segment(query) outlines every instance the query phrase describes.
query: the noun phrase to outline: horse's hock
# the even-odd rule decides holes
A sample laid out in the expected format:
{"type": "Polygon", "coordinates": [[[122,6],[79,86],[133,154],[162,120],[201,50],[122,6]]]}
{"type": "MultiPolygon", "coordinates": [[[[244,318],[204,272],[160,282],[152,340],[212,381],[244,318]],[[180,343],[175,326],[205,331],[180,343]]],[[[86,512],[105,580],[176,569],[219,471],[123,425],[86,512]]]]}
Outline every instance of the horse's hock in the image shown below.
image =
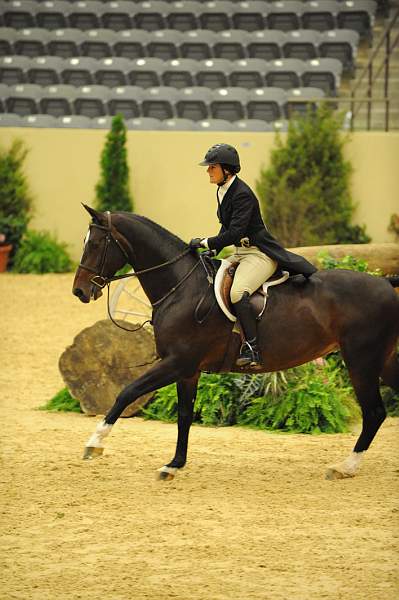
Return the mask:
{"type": "MultiPolygon", "coordinates": [[[[125,331],[115,326],[109,319],[99,321],[92,326],[81,331],[75,338],[72,344],[64,351],[59,360],[59,368],[64,381],[72,396],[78,400],[84,413],[91,415],[106,414],[114,403],[117,395],[124,387],[136,379],[148,369],[148,363],[154,360],[156,355],[153,335],[149,330],[142,328],[133,333],[125,331]]],[[[123,416],[130,416],[138,412],[148,401],[153,394],[148,394],[141,397],[124,411],[123,416]]],[[[134,328],[139,326],[121,321],[117,321],[123,326],[134,328]]]]}

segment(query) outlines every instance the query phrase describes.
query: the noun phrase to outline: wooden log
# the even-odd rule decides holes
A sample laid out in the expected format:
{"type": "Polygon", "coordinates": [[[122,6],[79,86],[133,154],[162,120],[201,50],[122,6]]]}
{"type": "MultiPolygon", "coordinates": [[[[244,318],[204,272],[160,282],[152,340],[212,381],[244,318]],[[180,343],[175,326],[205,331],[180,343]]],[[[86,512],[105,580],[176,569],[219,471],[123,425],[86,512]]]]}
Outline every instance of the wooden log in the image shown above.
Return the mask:
{"type": "Polygon", "coordinates": [[[385,275],[399,274],[399,244],[395,243],[370,243],[368,244],[353,244],[331,245],[292,248],[288,249],[304,257],[318,267],[321,266],[317,258],[318,254],[322,251],[328,252],[329,255],[336,259],[341,259],[346,256],[349,255],[357,259],[363,259],[367,261],[369,270],[381,269],[382,273],[385,275]]]}

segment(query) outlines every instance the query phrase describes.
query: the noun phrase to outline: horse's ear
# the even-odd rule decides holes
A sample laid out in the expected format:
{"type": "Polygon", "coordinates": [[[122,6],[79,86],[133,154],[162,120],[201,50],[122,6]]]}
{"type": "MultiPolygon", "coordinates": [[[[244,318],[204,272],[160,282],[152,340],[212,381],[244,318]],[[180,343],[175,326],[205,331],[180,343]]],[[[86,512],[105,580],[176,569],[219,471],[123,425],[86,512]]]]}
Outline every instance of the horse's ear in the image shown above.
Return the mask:
{"type": "Polygon", "coordinates": [[[99,223],[97,224],[101,224],[104,219],[103,215],[101,212],[97,211],[93,208],[83,203],[82,204],[82,205],[85,209],[91,216],[93,219],[93,221],[99,223]]]}

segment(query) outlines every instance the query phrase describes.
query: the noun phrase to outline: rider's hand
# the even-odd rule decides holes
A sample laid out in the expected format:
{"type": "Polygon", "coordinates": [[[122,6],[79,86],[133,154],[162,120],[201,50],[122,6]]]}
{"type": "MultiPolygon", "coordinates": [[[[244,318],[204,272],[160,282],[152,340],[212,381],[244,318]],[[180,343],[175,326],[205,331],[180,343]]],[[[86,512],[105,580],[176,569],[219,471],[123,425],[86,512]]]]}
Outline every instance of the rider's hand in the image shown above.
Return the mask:
{"type": "Polygon", "coordinates": [[[202,238],[194,238],[190,241],[189,246],[193,250],[205,247],[202,244],[202,238]]]}

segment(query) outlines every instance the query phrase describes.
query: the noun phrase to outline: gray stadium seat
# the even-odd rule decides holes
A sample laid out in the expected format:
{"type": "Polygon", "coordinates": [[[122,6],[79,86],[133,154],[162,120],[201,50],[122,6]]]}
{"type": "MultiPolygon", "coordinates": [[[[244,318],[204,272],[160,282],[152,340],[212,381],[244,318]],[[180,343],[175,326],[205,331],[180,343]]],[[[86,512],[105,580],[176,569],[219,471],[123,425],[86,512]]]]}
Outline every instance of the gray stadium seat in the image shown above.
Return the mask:
{"type": "Polygon", "coordinates": [[[339,2],[334,0],[313,0],[304,4],[304,9],[301,17],[302,27],[306,29],[316,30],[321,32],[333,29],[336,27],[336,18],[338,10],[339,2]]]}
{"type": "Polygon", "coordinates": [[[270,29],[275,29],[283,31],[288,31],[301,28],[301,18],[304,8],[304,3],[294,0],[281,0],[268,5],[267,24],[270,29]]]}
{"type": "Polygon", "coordinates": [[[285,43],[286,37],[284,32],[273,30],[266,30],[262,31],[258,31],[251,34],[251,38],[247,44],[247,48],[248,56],[252,58],[257,58],[265,60],[274,60],[283,56],[282,51],[283,44],[285,43]]]}
{"type": "Polygon", "coordinates": [[[234,124],[228,121],[221,119],[214,119],[210,118],[208,119],[202,120],[197,123],[197,129],[201,131],[234,131],[235,129],[234,124]]]}
{"type": "Polygon", "coordinates": [[[92,129],[92,121],[89,117],[80,115],[69,115],[67,116],[60,117],[56,119],[57,123],[57,127],[61,128],[76,129],[92,129]]]}
{"type": "Polygon", "coordinates": [[[18,37],[18,31],[12,28],[6,27],[0,27],[0,56],[10,56],[16,53],[14,49],[14,43],[18,37]]]}
{"type": "Polygon", "coordinates": [[[0,83],[7,85],[14,85],[26,83],[28,82],[27,77],[27,71],[32,61],[28,57],[18,56],[6,56],[0,58],[0,83]]]}
{"type": "Polygon", "coordinates": [[[213,45],[213,54],[215,58],[220,58],[228,60],[237,60],[246,58],[247,54],[246,49],[247,42],[248,44],[254,35],[246,31],[240,30],[229,30],[225,31],[222,31],[216,34],[217,38],[213,45]]]}
{"type": "Polygon", "coordinates": [[[96,118],[90,119],[91,123],[91,129],[103,129],[110,130],[111,128],[113,116],[103,116],[102,117],[98,117],[96,118]]]}
{"type": "Polygon", "coordinates": [[[130,85],[134,85],[145,88],[148,88],[161,85],[161,80],[160,78],[164,68],[164,62],[157,58],[142,58],[132,61],[129,71],[127,74],[127,80],[130,85]]]}
{"type": "Polygon", "coordinates": [[[318,47],[320,38],[320,34],[317,32],[304,29],[292,31],[286,33],[286,41],[283,46],[283,53],[285,58],[294,58],[302,60],[309,60],[318,57],[318,47]]]}
{"type": "Polygon", "coordinates": [[[233,27],[236,29],[245,30],[249,32],[263,30],[266,26],[266,17],[268,6],[265,2],[254,0],[250,2],[239,2],[233,9],[231,17],[233,27]]]}
{"type": "Polygon", "coordinates": [[[243,88],[226,87],[218,90],[214,90],[210,106],[211,117],[214,119],[222,119],[231,122],[240,120],[246,118],[245,110],[245,106],[248,99],[248,90],[243,88]]]}
{"type": "Polygon", "coordinates": [[[21,116],[26,116],[32,114],[37,114],[39,111],[39,103],[41,96],[42,90],[39,86],[32,84],[17,84],[19,85],[9,86],[7,91],[3,93],[3,85],[0,92],[1,96],[4,100],[5,108],[6,112],[17,114],[21,116]]]}
{"type": "Polygon", "coordinates": [[[87,35],[77,29],[65,28],[67,29],[61,29],[49,32],[49,37],[47,45],[48,54],[67,59],[81,55],[81,46],[87,39],[87,35]]]}
{"type": "Polygon", "coordinates": [[[65,65],[64,59],[58,57],[48,56],[41,56],[30,59],[30,64],[27,69],[27,82],[37,84],[43,86],[56,85],[61,83],[61,73],[65,65]]]}
{"type": "Polygon", "coordinates": [[[173,88],[161,86],[159,87],[147,89],[146,95],[141,104],[141,116],[156,118],[162,120],[173,118],[175,115],[174,103],[178,96],[178,91],[173,88]]]}
{"type": "Polygon", "coordinates": [[[57,119],[50,115],[35,114],[37,115],[30,115],[22,117],[22,121],[21,126],[25,127],[42,128],[50,128],[57,127],[57,119]]]}
{"type": "Polygon", "coordinates": [[[83,86],[76,89],[76,93],[73,102],[74,114],[85,116],[90,118],[94,118],[106,115],[107,114],[106,103],[108,99],[109,91],[105,86],[94,85],[92,86],[83,86]]]}
{"type": "Polygon", "coordinates": [[[113,55],[113,46],[119,41],[120,37],[117,32],[105,29],[88,30],[85,35],[85,39],[79,44],[79,54],[93,58],[98,59],[109,57],[113,55]]]}
{"type": "Polygon", "coordinates": [[[278,59],[269,63],[266,75],[266,82],[268,86],[289,89],[295,88],[301,86],[301,75],[305,65],[304,61],[301,61],[297,59],[278,59]]]}
{"type": "Polygon", "coordinates": [[[338,28],[349,29],[355,30],[359,34],[361,39],[366,39],[371,47],[373,36],[373,29],[374,21],[377,5],[373,0],[356,0],[356,3],[352,0],[347,0],[339,4],[339,8],[337,18],[337,22],[338,28]]]}
{"type": "Polygon", "coordinates": [[[285,103],[286,97],[285,91],[280,88],[272,88],[261,88],[252,90],[248,90],[248,99],[246,107],[247,117],[249,119],[258,119],[263,121],[272,122],[278,120],[283,114],[283,108],[285,103]]]}
{"type": "Polygon", "coordinates": [[[186,88],[179,91],[179,95],[175,102],[176,110],[176,116],[179,118],[189,119],[196,122],[209,117],[209,105],[212,98],[212,91],[208,88],[195,86],[191,88],[186,88]]]}
{"type": "Polygon", "coordinates": [[[122,57],[108,57],[99,61],[94,72],[94,80],[96,84],[111,87],[123,86],[127,84],[127,74],[131,65],[131,61],[122,57]]]}
{"type": "Polygon", "coordinates": [[[132,2],[121,0],[116,1],[118,2],[106,2],[100,17],[101,25],[103,28],[110,29],[116,32],[132,29],[132,19],[131,15],[133,11],[132,2]]]}
{"type": "Polygon", "coordinates": [[[146,49],[148,56],[158,58],[162,60],[171,60],[179,57],[179,47],[184,38],[180,31],[168,29],[164,29],[152,33],[146,47],[146,49]]]}
{"type": "Polygon", "coordinates": [[[355,68],[357,52],[359,41],[359,34],[352,30],[336,29],[334,30],[324,32],[321,36],[319,47],[319,51],[320,57],[337,59],[342,63],[344,72],[348,73],[353,77],[355,73],[355,68]]]}
{"type": "Polygon", "coordinates": [[[73,114],[73,107],[72,103],[76,95],[76,89],[74,86],[66,85],[58,85],[56,86],[49,86],[45,88],[42,88],[40,103],[40,113],[51,115],[57,117],[73,114]]]}
{"type": "Polygon", "coordinates": [[[237,131],[274,131],[273,124],[259,119],[246,119],[238,121],[233,123],[234,127],[237,131]]]}
{"type": "Polygon", "coordinates": [[[19,115],[10,113],[0,113],[0,127],[19,127],[23,126],[23,119],[24,118],[19,115]]]}
{"type": "Polygon", "coordinates": [[[228,78],[229,80],[229,85],[233,87],[251,88],[262,87],[265,85],[265,76],[267,69],[267,62],[260,59],[248,58],[250,59],[243,59],[232,63],[231,71],[228,78]]]}
{"type": "Polygon", "coordinates": [[[234,3],[222,0],[211,2],[206,2],[203,6],[202,12],[199,16],[199,21],[201,29],[208,29],[217,32],[230,29],[232,25],[231,19],[231,15],[233,11],[234,3]]]}
{"type": "Polygon", "coordinates": [[[29,0],[14,0],[10,2],[3,2],[0,8],[0,18],[3,26],[10,27],[17,29],[31,28],[36,27],[36,23],[35,16],[37,7],[37,3],[29,0]]]}
{"type": "Polygon", "coordinates": [[[52,0],[38,3],[35,16],[36,22],[36,26],[44,29],[51,30],[62,29],[68,27],[68,23],[67,16],[71,8],[70,3],[62,0],[50,1],[52,0]]]}
{"type": "Polygon", "coordinates": [[[65,60],[64,68],[61,74],[61,79],[64,84],[77,86],[90,85],[94,84],[94,72],[98,63],[95,59],[88,57],[79,57],[81,56],[68,59],[65,60]]]}
{"type": "Polygon", "coordinates": [[[95,0],[90,0],[86,2],[84,1],[74,2],[70,3],[70,7],[68,17],[68,26],[71,28],[76,28],[83,31],[100,28],[102,26],[100,17],[104,9],[104,4],[95,0]]]}
{"type": "Polygon", "coordinates": [[[343,68],[341,63],[337,59],[322,58],[309,61],[306,62],[301,75],[302,84],[306,87],[313,87],[322,89],[327,96],[336,96],[340,85],[340,80],[343,68]]]}
{"type": "Polygon", "coordinates": [[[286,91],[287,100],[285,106],[285,113],[287,118],[291,118],[296,115],[306,115],[310,106],[313,110],[317,107],[317,103],[306,102],[306,100],[316,98],[323,98],[325,95],[321,89],[310,87],[298,88],[286,91]],[[298,102],[303,98],[304,102],[298,102]]]}
{"type": "Polygon", "coordinates": [[[140,108],[141,102],[145,94],[143,94],[143,89],[136,86],[124,86],[126,87],[114,88],[109,91],[107,103],[107,111],[109,115],[122,114],[125,119],[135,118],[140,116],[140,108]]]}
{"type": "Polygon", "coordinates": [[[16,54],[32,57],[48,54],[46,45],[51,33],[41,28],[31,28],[29,29],[23,29],[18,31],[18,36],[14,43],[14,50],[16,54]]]}
{"type": "Polygon", "coordinates": [[[178,2],[174,2],[169,5],[168,13],[165,17],[166,23],[168,28],[177,30],[181,32],[188,31],[198,28],[198,16],[202,8],[202,3],[188,0],[183,0],[178,2]]]}
{"type": "Polygon", "coordinates": [[[173,131],[190,131],[198,129],[197,122],[189,119],[183,118],[175,118],[173,119],[168,119],[162,122],[163,128],[164,130],[173,131]]]}
{"type": "Polygon", "coordinates": [[[210,59],[203,61],[199,61],[197,70],[195,77],[196,85],[215,89],[228,86],[228,76],[232,66],[231,62],[223,59],[210,59]]]}
{"type": "Polygon", "coordinates": [[[141,117],[127,120],[125,124],[128,130],[163,130],[163,123],[160,119],[148,117],[141,117]]]}
{"type": "Polygon", "coordinates": [[[133,60],[139,58],[146,56],[146,46],[152,39],[152,34],[146,31],[135,29],[119,32],[117,34],[119,39],[115,43],[113,49],[115,55],[133,60]]]}
{"type": "Polygon", "coordinates": [[[190,58],[196,60],[204,60],[213,57],[212,49],[215,43],[221,39],[219,35],[212,31],[204,30],[199,29],[183,33],[182,36],[182,40],[180,46],[180,53],[183,58],[190,58]]]}
{"type": "Polygon", "coordinates": [[[198,62],[190,59],[175,59],[166,62],[161,77],[162,85],[166,86],[170,86],[178,89],[188,87],[195,85],[194,79],[194,75],[198,68],[198,62]]]}
{"type": "Polygon", "coordinates": [[[169,4],[160,0],[151,0],[151,1],[140,3],[135,7],[135,13],[133,17],[133,21],[132,26],[139,29],[143,29],[149,31],[154,31],[167,28],[167,25],[164,16],[169,12],[169,4]]]}

